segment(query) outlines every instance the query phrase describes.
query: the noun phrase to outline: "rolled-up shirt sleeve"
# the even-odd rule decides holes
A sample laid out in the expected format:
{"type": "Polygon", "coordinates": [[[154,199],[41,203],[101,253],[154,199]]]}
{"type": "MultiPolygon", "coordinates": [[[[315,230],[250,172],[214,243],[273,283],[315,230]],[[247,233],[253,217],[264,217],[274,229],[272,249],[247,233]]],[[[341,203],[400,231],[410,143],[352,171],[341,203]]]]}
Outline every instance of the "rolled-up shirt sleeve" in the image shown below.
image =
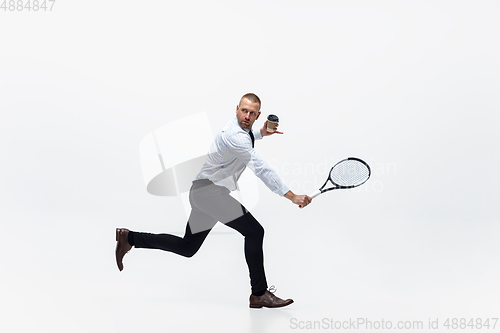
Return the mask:
{"type": "MultiPolygon", "coordinates": [[[[241,138],[236,135],[226,136],[225,140],[224,140],[231,152],[234,156],[252,170],[257,177],[261,179],[266,186],[273,192],[281,196],[287,193],[289,189],[281,180],[275,171],[260,157],[252,146],[250,137],[248,135],[248,139],[241,140],[241,138]]],[[[255,139],[262,139],[262,136],[259,131],[253,131],[255,139]]]]}

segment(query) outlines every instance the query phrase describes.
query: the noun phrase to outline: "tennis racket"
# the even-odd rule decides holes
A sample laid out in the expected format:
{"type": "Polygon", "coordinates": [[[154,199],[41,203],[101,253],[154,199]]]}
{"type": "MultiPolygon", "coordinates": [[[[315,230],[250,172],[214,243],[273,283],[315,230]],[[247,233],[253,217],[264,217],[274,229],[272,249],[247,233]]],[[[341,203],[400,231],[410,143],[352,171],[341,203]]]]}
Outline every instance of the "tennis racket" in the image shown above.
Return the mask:
{"type": "Polygon", "coordinates": [[[359,158],[349,157],[337,163],[331,169],[328,178],[320,189],[309,195],[312,199],[325,192],[338,189],[350,189],[361,185],[367,181],[372,173],[367,163],[360,159],[359,158]],[[330,180],[333,186],[325,188],[330,180]]]}

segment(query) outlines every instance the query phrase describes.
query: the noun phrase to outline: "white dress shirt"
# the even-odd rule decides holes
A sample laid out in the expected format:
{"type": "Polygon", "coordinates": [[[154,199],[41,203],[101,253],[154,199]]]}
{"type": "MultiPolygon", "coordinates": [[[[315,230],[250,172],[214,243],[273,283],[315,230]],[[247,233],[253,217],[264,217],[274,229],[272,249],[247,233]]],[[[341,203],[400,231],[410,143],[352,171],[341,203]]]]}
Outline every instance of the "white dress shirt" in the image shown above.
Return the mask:
{"type": "MultiPolygon", "coordinates": [[[[260,178],[271,191],[282,196],[289,191],[288,186],[284,185],[276,173],[256,152],[252,145],[251,139],[248,130],[242,128],[235,117],[217,134],[209,149],[205,163],[195,179],[208,179],[217,185],[226,187],[231,191],[237,190],[237,181],[247,165],[253,171],[256,176],[260,178]]],[[[255,140],[263,139],[260,130],[252,130],[255,140]]]]}

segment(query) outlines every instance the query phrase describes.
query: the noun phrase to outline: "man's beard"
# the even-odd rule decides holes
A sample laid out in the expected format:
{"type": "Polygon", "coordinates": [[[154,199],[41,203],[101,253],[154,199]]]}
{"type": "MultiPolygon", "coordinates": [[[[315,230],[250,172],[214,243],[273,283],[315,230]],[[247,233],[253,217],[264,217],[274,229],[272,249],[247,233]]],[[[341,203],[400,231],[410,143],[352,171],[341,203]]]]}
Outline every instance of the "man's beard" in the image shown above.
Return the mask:
{"type": "Polygon", "coordinates": [[[250,129],[252,128],[252,124],[251,123],[245,124],[243,120],[240,124],[241,127],[247,129],[251,130],[250,129]]]}

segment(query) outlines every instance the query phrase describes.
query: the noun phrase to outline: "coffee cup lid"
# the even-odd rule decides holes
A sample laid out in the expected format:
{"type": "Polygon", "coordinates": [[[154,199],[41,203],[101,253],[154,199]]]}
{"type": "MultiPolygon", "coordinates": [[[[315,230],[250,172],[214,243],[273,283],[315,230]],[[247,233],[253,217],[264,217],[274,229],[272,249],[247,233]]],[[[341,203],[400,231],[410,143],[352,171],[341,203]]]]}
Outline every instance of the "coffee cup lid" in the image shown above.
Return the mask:
{"type": "Polygon", "coordinates": [[[278,122],[279,120],[278,116],[274,115],[275,114],[270,114],[267,118],[269,121],[278,122]]]}

